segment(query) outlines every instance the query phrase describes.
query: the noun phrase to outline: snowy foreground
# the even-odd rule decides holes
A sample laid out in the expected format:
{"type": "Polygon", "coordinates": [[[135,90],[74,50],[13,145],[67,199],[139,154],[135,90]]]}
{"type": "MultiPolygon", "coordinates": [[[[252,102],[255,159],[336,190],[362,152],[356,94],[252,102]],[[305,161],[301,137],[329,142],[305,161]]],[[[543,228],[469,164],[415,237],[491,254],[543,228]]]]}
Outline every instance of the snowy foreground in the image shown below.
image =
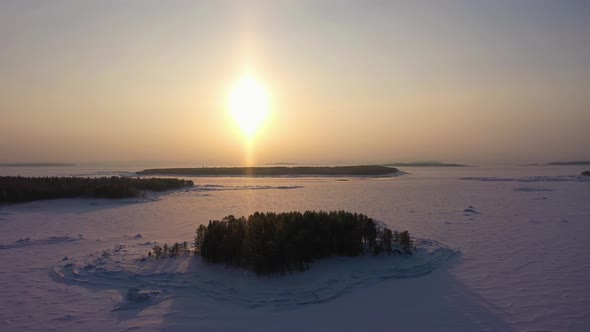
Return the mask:
{"type": "Polygon", "coordinates": [[[590,331],[590,179],[576,176],[578,168],[520,168],[512,169],[403,169],[410,174],[392,178],[195,178],[195,188],[133,200],[67,200],[45,201],[0,207],[0,331],[162,331],[590,331]],[[391,229],[408,230],[417,238],[418,252],[412,257],[390,256],[340,257],[314,262],[309,271],[280,277],[258,277],[244,270],[204,264],[195,256],[161,260],[141,260],[155,243],[191,240],[197,225],[231,214],[245,215],[255,211],[284,211],[310,209],[342,209],[364,213],[386,223],[391,229]]]}

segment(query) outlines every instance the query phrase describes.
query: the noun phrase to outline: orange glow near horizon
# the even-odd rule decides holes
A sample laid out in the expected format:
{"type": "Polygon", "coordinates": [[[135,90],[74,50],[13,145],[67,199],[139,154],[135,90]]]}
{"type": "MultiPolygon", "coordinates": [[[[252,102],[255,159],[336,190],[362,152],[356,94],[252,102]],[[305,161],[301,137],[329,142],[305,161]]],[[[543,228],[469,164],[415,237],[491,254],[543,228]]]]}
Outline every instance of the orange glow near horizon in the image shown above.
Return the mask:
{"type": "Polygon", "coordinates": [[[433,1],[427,7],[419,2],[374,1],[369,5],[362,1],[339,2],[337,11],[323,1],[201,1],[154,1],[120,5],[107,1],[43,1],[43,5],[26,1],[0,1],[0,74],[0,163],[128,163],[159,162],[172,165],[188,162],[200,165],[258,165],[279,163],[322,164],[375,164],[429,160],[466,164],[520,164],[589,159],[590,124],[590,33],[586,2],[555,2],[546,6],[517,6],[479,1],[449,3],[433,1]]]}

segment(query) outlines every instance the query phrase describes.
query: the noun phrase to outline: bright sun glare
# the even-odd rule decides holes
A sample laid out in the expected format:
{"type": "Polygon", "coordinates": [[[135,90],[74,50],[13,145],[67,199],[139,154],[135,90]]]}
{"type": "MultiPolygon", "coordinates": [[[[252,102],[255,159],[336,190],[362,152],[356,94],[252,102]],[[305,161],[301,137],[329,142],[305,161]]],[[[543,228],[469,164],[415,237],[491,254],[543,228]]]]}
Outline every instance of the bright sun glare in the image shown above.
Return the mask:
{"type": "Polygon", "coordinates": [[[232,115],[247,137],[252,138],[267,116],[269,109],[269,100],[268,95],[263,85],[251,76],[245,75],[234,88],[230,95],[229,104],[232,115]]]}

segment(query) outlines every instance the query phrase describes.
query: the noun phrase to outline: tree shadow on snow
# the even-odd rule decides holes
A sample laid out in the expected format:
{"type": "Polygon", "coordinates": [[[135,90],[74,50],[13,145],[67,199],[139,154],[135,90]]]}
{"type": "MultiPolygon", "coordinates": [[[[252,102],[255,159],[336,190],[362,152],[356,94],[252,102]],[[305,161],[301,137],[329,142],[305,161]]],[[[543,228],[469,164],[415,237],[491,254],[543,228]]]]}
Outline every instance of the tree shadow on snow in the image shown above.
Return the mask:
{"type": "MultiPolygon", "coordinates": [[[[271,283],[280,287],[283,282],[285,291],[292,291],[305,284],[292,286],[288,277],[263,277],[259,279],[249,279],[244,283],[233,287],[232,282],[241,282],[241,272],[218,265],[212,266],[203,265],[199,257],[171,258],[162,262],[161,271],[185,271],[179,274],[157,274],[147,277],[132,273],[112,275],[97,282],[72,281],[53,275],[56,281],[83,287],[95,291],[116,290],[121,297],[113,303],[112,313],[118,330],[141,328],[163,331],[328,331],[511,331],[511,327],[506,321],[508,314],[466,286],[453,275],[452,266],[461,264],[462,256],[456,255],[425,276],[401,279],[374,279],[369,283],[363,283],[339,290],[337,295],[325,301],[306,304],[292,304],[284,307],[278,306],[269,298],[265,305],[251,306],[243,299],[250,295],[264,299],[265,293],[256,293],[260,286],[271,283]],[[208,288],[201,283],[216,284],[216,280],[222,285],[208,288]]],[[[322,261],[317,261],[311,269],[300,276],[307,276],[315,267],[319,270],[308,280],[315,282],[314,278],[322,275],[322,261]]]]}
{"type": "Polygon", "coordinates": [[[451,266],[461,263],[462,257],[457,255],[428,275],[413,278],[380,280],[372,284],[359,285],[328,302],[298,305],[287,309],[279,309],[262,306],[250,308],[239,304],[215,300],[197,293],[183,292],[176,295],[159,328],[160,331],[206,330],[211,331],[386,331],[506,331],[513,330],[506,321],[507,313],[485,299],[456,279],[451,272],[451,266]]]}

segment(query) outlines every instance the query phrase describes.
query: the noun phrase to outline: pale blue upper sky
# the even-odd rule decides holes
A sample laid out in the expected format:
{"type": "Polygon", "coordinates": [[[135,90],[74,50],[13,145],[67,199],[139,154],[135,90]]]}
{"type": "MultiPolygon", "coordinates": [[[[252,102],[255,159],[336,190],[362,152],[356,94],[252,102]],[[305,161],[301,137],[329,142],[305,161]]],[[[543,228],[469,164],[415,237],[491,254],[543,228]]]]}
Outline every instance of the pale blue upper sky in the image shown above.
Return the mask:
{"type": "Polygon", "coordinates": [[[0,1],[0,162],[25,161],[93,161],[176,160],[218,164],[241,163],[245,144],[225,110],[229,92],[246,68],[265,84],[271,96],[271,116],[256,138],[255,151],[257,162],[289,161],[300,162],[372,162],[435,159],[466,162],[510,160],[529,161],[588,159],[590,112],[590,1],[144,1],[0,1]]]}

